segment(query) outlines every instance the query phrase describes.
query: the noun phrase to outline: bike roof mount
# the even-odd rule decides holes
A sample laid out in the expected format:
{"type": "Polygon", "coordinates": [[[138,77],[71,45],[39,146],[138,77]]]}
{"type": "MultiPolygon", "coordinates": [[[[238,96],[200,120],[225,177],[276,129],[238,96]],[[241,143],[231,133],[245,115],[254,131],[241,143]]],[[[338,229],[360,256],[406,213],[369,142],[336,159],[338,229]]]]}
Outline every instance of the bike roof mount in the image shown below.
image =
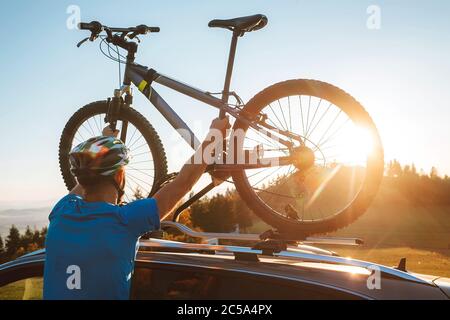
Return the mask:
{"type": "Polygon", "coordinates": [[[167,230],[174,229],[189,237],[201,239],[202,243],[214,245],[218,245],[221,240],[232,240],[242,242],[256,243],[262,250],[265,244],[272,247],[276,247],[281,245],[280,249],[282,249],[282,244],[289,244],[306,246],[311,245],[335,245],[358,246],[363,244],[363,240],[358,238],[334,237],[306,237],[301,240],[292,240],[284,238],[278,231],[269,230],[260,234],[225,233],[209,232],[202,232],[196,231],[181,223],[170,221],[161,221],[161,228],[163,231],[167,230]]]}

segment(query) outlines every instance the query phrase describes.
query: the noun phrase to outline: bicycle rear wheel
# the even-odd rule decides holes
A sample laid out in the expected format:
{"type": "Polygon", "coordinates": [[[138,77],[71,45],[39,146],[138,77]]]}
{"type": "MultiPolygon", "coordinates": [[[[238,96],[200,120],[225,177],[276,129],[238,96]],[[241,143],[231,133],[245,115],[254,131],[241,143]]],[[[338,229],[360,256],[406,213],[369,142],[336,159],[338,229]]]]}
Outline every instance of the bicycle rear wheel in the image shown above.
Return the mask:
{"type": "Polygon", "coordinates": [[[263,150],[266,158],[281,157],[292,160],[268,168],[250,169],[237,171],[232,174],[237,191],[252,211],[264,221],[292,239],[300,239],[313,234],[326,233],[342,228],[353,222],[364,213],[375,196],[380,184],[384,169],[383,150],[378,131],[370,116],[356,100],[338,88],[326,83],[310,80],[292,80],[276,84],[262,91],[249,101],[243,111],[251,119],[259,119],[277,130],[296,134],[298,140],[286,136],[282,137],[293,144],[288,147],[270,138],[241,121],[235,123],[234,130],[242,129],[245,133],[241,150],[263,150]]]}
{"type": "MultiPolygon", "coordinates": [[[[130,202],[137,199],[151,196],[159,189],[161,184],[167,176],[167,162],[163,146],[157,133],[150,123],[138,112],[130,107],[122,108],[118,117],[117,128],[122,131],[125,122],[127,125],[127,133],[124,143],[128,147],[130,155],[130,161],[126,168],[126,183],[124,201],[130,202]]],[[[108,107],[106,101],[98,101],[87,105],[78,110],[70,119],[67,123],[60,138],[59,153],[59,157],[60,169],[66,186],[70,190],[75,186],[76,182],[75,177],[71,174],[68,154],[74,146],[94,136],[100,136],[103,129],[106,125],[104,121],[108,107]]]]}

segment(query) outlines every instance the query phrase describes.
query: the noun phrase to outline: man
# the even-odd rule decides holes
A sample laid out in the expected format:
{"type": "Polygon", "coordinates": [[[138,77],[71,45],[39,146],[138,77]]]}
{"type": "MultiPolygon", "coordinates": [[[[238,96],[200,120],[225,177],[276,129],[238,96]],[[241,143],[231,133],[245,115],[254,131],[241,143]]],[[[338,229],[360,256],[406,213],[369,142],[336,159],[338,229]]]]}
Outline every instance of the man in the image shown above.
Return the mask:
{"type": "Polygon", "coordinates": [[[123,206],[119,206],[125,187],[125,167],[128,162],[128,151],[122,142],[116,138],[119,131],[114,132],[108,127],[103,130],[103,136],[92,138],[74,148],[70,154],[71,169],[78,182],[75,188],[55,205],[49,217],[50,222],[46,242],[46,258],[44,274],[44,299],[128,299],[139,237],[146,232],[159,229],[161,219],[169,213],[183,196],[187,194],[205,171],[206,163],[203,154],[205,147],[209,150],[214,149],[212,144],[223,143],[216,138],[219,129],[223,135],[229,124],[228,119],[214,119],[211,125],[211,129],[205,140],[190,160],[183,167],[175,179],[157,192],[153,198],[138,200],[123,206]],[[195,163],[192,159],[201,159],[201,163],[195,163]]]}

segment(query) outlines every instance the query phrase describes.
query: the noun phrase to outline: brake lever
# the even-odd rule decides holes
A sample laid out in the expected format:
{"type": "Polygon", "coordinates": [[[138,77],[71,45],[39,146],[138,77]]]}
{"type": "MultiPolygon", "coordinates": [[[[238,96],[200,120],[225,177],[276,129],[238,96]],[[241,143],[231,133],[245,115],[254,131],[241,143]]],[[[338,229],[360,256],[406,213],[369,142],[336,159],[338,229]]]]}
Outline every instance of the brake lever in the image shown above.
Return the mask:
{"type": "Polygon", "coordinates": [[[77,48],[81,47],[81,45],[82,45],[91,38],[89,37],[86,38],[82,40],[77,44],[77,48]]]}

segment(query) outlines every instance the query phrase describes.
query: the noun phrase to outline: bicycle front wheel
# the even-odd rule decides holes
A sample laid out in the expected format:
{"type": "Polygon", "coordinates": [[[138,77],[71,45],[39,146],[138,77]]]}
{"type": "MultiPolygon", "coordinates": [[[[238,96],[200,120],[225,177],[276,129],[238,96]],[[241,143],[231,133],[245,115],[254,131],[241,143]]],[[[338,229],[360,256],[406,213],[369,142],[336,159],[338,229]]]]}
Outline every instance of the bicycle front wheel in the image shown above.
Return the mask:
{"type": "MultiPolygon", "coordinates": [[[[130,161],[126,168],[126,184],[124,197],[124,201],[130,202],[137,199],[151,196],[159,189],[161,184],[167,176],[167,162],[163,146],[157,133],[151,124],[138,112],[130,107],[123,107],[118,117],[117,128],[122,132],[125,127],[123,123],[126,123],[126,133],[125,141],[123,141],[129,150],[130,157],[130,161]]],[[[70,190],[75,186],[76,182],[75,177],[70,173],[69,153],[74,146],[92,137],[102,135],[102,129],[107,125],[104,121],[108,107],[106,101],[99,101],[87,105],[78,110],[70,119],[67,123],[61,136],[59,148],[59,157],[60,169],[66,186],[70,190]]]]}
{"type": "Polygon", "coordinates": [[[380,184],[384,170],[383,149],[377,129],[370,116],[354,98],[338,88],[326,83],[310,80],[292,80],[276,84],[262,91],[249,101],[242,112],[252,119],[259,119],[259,125],[267,125],[275,129],[284,140],[290,142],[290,146],[281,143],[241,121],[235,123],[234,130],[242,129],[245,135],[240,152],[257,149],[263,151],[264,157],[289,159],[269,167],[248,169],[234,172],[233,178],[237,191],[252,211],[264,221],[291,239],[300,239],[310,235],[330,232],[346,226],[354,221],[364,213],[375,196],[380,184]]]}

